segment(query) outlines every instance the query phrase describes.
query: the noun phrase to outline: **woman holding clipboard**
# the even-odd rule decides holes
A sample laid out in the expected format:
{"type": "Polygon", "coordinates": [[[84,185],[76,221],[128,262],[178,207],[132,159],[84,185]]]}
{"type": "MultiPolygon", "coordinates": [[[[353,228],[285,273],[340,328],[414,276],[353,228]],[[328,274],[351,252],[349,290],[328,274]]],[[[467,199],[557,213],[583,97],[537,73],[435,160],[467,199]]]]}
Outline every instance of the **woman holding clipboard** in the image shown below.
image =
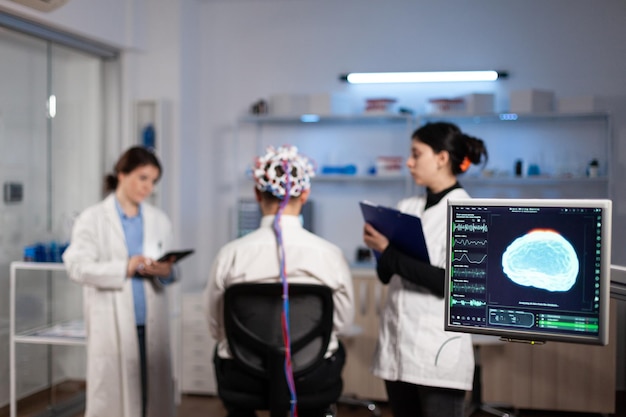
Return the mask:
{"type": "Polygon", "coordinates": [[[447,199],[470,197],[457,180],[457,176],[467,170],[470,165],[487,161],[487,151],[483,141],[465,134],[454,124],[441,122],[426,124],[412,133],[411,152],[406,164],[416,184],[426,187],[426,195],[403,200],[397,205],[400,211],[421,218],[430,264],[405,254],[391,244],[387,238],[367,222],[364,227],[364,243],[373,250],[380,253],[377,263],[377,275],[382,283],[389,284],[388,297],[381,319],[378,343],[371,372],[384,380],[389,402],[395,417],[463,417],[465,392],[472,389],[474,362],[470,335],[444,332],[444,307],[443,302],[446,253],[446,217],[447,199]]]}
{"type": "Polygon", "coordinates": [[[84,210],[75,221],[70,244],[62,256],[70,278],[84,286],[84,311],[87,336],[87,376],[86,417],[139,417],[174,417],[175,409],[169,337],[169,325],[166,286],[174,280],[173,265],[174,257],[159,261],[169,248],[172,240],[172,228],[168,217],[160,210],[144,202],[151,193],[162,172],[160,163],[151,151],[142,147],[131,147],[118,159],[113,173],[105,177],[105,187],[110,193],[104,200],[84,210]]]}

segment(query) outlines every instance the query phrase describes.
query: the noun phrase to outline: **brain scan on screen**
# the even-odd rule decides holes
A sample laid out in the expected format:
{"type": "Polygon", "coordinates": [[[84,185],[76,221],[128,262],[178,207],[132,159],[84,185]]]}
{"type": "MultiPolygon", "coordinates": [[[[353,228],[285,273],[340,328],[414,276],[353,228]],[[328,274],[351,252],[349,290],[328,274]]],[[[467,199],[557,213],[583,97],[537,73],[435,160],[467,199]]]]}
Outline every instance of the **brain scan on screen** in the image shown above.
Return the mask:
{"type": "Polygon", "coordinates": [[[579,264],[578,257],[571,243],[556,231],[545,229],[535,229],[515,239],[505,250],[502,257],[502,268],[507,277],[519,285],[538,288],[554,292],[562,292],[570,290],[575,283],[579,272],[579,264]]]}

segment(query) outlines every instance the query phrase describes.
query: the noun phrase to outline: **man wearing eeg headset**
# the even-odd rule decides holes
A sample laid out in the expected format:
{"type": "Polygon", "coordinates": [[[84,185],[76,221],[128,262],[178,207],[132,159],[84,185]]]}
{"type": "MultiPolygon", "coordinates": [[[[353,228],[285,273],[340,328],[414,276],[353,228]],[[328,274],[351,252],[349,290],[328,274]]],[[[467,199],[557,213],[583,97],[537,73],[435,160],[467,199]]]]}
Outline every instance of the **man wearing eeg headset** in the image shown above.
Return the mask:
{"type": "MultiPolygon", "coordinates": [[[[284,146],[276,148],[268,147],[266,154],[257,158],[253,170],[255,185],[255,195],[263,215],[260,226],[257,230],[222,247],[214,261],[204,296],[210,330],[218,345],[214,359],[216,376],[219,385],[237,386],[242,376],[230,354],[225,336],[221,314],[224,290],[231,285],[244,282],[280,282],[280,267],[277,252],[278,237],[273,228],[275,217],[279,217],[281,239],[284,251],[287,282],[325,285],[333,289],[334,316],[333,332],[326,356],[326,369],[315,369],[320,377],[320,385],[327,379],[340,376],[345,360],[345,353],[337,338],[337,332],[352,322],[354,313],[352,280],[348,265],[340,248],[304,229],[299,218],[302,207],[309,197],[311,184],[310,179],[314,174],[314,168],[308,159],[298,153],[296,147],[284,146]]],[[[244,409],[237,405],[224,403],[230,417],[255,416],[254,410],[244,409]]],[[[263,383],[251,376],[246,375],[247,383],[263,383]]],[[[312,415],[312,410],[300,410],[300,416],[312,415]]]]}

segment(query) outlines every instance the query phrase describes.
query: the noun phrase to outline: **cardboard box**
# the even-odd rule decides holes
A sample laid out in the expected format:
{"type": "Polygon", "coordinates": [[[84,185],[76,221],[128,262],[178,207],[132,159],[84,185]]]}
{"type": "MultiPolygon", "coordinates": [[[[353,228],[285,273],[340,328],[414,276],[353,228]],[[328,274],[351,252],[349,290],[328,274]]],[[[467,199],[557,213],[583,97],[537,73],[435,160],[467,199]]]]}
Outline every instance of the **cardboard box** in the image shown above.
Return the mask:
{"type": "Polygon", "coordinates": [[[268,104],[268,113],[277,116],[298,116],[309,113],[309,96],[304,94],[276,94],[271,96],[270,96],[268,104]]]}
{"type": "Polygon", "coordinates": [[[352,104],[350,98],[347,94],[334,92],[332,93],[327,93],[313,94],[309,96],[309,107],[307,113],[322,115],[344,115],[353,113],[352,104]]]}
{"type": "Polygon", "coordinates": [[[476,93],[472,94],[464,95],[465,107],[465,112],[469,114],[489,114],[494,113],[494,94],[488,93],[476,93]]]}
{"type": "Polygon", "coordinates": [[[573,97],[561,98],[558,100],[557,109],[559,113],[588,113],[599,112],[603,110],[603,105],[600,98],[596,96],[581,96],[577,97],[573,97]]]}
{"type": "Polygon", "coordinates": [[[426,113],[431,114],[461,113],[465,112],[465,100],[461,96],[456,98],[433,98],[428,100],[426,107],[426,113]]]}
{"type": "Polygon", "coordinates": [[[512,113],[537,113],[554,112],[554,92],[545,90],[532,90],[525,90],[511,91],[510,96],[510,100],[509,111],[512,113]]]}

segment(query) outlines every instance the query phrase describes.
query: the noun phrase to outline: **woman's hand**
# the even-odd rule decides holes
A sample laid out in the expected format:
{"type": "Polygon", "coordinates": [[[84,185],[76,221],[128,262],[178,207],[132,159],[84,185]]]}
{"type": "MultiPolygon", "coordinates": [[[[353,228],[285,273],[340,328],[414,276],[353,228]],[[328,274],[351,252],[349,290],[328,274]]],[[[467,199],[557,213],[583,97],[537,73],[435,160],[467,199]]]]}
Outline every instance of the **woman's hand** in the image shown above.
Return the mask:
{"type": "Polygon", "coordinates": [[[127,277],[132,277],[140,273],[144,268],[147,258],[142,255],[133,255],[129,260],[127,268],[127,277]]]}
{"type": "Polygon", "coordinates": [[[137,275],[144,276],[155,276],[166,277],[170,276],[172,262],[159,262],[142,255],[135,255],[130,258],[128,265],[127,276],[130,277],[137,275]]]}
{"type": "Polygon", "coordinates": [[[160,262],[147,258],[144,268],[140,273],[141,275],[159,277],[169,277],[171,273],[172,262],[160,262]]]}
{"type": "Polygon", "coordinates": [[[389,240],[382,234],[377,231],[373,226],[366,222],[364,226],[363,240],[366,246],[375,251],[381,253],[386,249],[389,244],[389,240]]]}

